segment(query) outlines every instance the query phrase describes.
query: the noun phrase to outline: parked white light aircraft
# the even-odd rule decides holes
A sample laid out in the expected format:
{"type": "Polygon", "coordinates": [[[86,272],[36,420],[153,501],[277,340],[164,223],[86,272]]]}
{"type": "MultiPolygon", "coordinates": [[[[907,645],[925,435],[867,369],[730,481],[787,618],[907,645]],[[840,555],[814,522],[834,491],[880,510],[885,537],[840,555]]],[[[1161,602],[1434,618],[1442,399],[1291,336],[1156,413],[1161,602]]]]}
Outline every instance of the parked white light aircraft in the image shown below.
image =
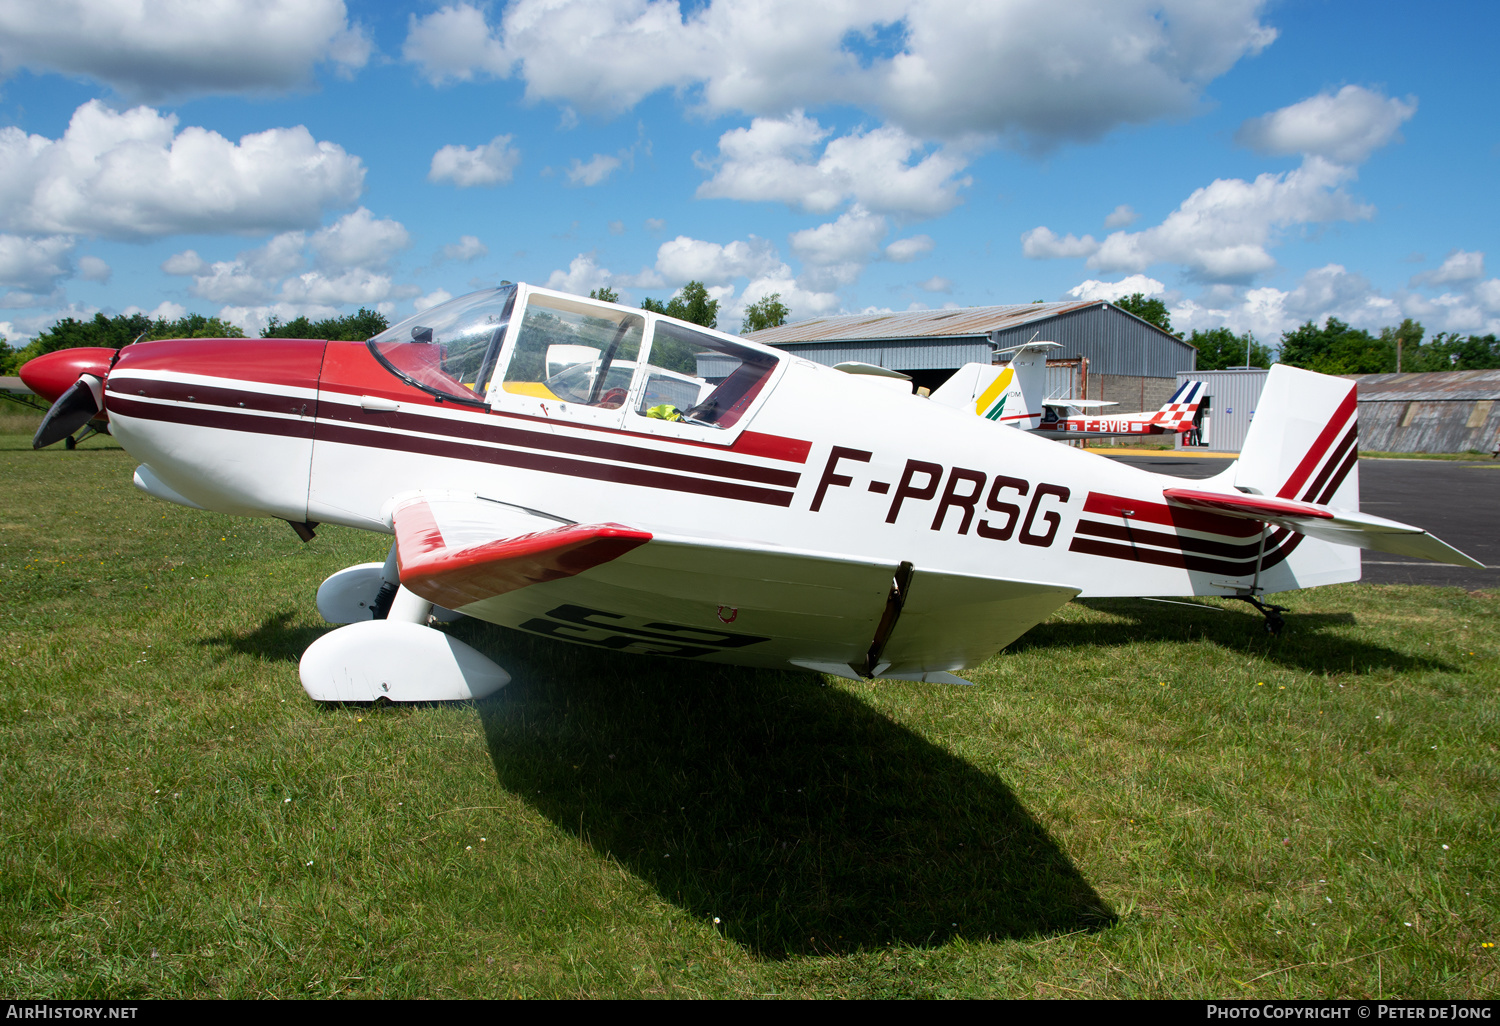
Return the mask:
{"type": "Polygon", "coordinates": [[[453,700],[488,694],[509,679],[489,658],[428,624],[435,605],[526,632],[619,651],[865,677],[957,682],[950,672],[980,663],[1075,596],[1235,595],[1256,603],[1261,594],[1359,578],[1358,546],[1479,566],[1421,529],[1359,513],[1354,384],[1289,368],[1273,369],[1242,458],[1217,477],[1191,486],[1020,432],[1000,432],[973,415],[778,351],[662,316],[525,285],[503,286],[436,306],[364,343],[271,339],[137,342],[80,373],[99,379],[113,434],[137,460],[136,486],[171,502],[234,514],[287,519],[305,540],[320,521],[395,535],[388,560],[337,572],[318,589],[319,611],[342,626],[312,644],[299,665],[303,685],[314,700],[453,700]]]}
{"type": "Polygon", "coordinates": [[[1103,437],[1167,435],[1194,431],[1206,386],[1202,381],[1185,381],[1159,410],[1101,416],[1092,412],[1119,404],[1111,401],[1047,397],[1045,353],[1049,350],[1063,348],[1055,342],[1032,342],[1000,353],[1015,353],[1007,365],[967,363],[931,395],[933,401],[956,408],[971,408],[979,417],[1025,430],[1038,431],[1060,441],[1103,437]]]}

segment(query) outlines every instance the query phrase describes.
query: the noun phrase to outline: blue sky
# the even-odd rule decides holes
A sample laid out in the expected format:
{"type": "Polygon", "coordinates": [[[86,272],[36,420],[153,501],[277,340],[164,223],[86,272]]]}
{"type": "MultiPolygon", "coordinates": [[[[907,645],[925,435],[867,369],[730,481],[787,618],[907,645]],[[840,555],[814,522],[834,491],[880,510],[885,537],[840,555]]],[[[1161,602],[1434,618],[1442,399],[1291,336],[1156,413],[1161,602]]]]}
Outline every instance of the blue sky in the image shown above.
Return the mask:
{"type": "Polygon", "coordinates": [[[405,5],[313,0],[216,0],[199,4],[59,0],[0,11],[0,331],[17,342],[62,317],[131,311],[219,314],[255,334],[270,316],[332,316],[370,305],[395,319],[440,299],[510,278],[581,292],[609,285],[634,304],[702,279],[721,301],[721,327],[736,331],[744,304],[777,291],[798,319],[821,314],[1152,293],[1166,300],[1178,328],[1229,326],[1273,341],[1283,329],[1332,315],[1372,329],[1414,316],[1432,331],[1500,332],[1500,280],[1486,262],[1497,246],[1494,183],[1500,176],[1500,91],[1490,48],[1500,32],[1494,5],[1170,0],[1166,2],[863,0],[856,2],[597,0],[405,5]]]}

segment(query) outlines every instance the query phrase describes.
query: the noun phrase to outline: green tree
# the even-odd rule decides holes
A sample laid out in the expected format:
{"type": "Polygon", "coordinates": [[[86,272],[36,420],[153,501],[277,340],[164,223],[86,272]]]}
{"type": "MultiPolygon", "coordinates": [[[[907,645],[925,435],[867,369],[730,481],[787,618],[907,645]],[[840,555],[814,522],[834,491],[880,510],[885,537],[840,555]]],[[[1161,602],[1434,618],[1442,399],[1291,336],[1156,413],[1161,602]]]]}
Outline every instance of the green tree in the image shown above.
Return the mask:
{"type": "Polygon", "coordinates": [[[334,341],[363,341],[385,330],[389,325],[387,318],[380,313],[362,307],[354,314],[314,321],[302,315],[284,324],[275,314],[270,318],[261,334],[261,338],[286,338],[319,339],[334,341]]]}
{"type": "Polygon", "coordinates": [[[1198,350],[1197,370],[1214,370],[1245,366],[1248,348],[1250,366],[1268,368],[1271,363],[1272,354],[1269,347],[1256,341],[1252,333],[1248,332],[1238,336],[1225,326],[1205,331],[1194,330],[1186,341],[1198,350]]]}
{"type": "Polygon", "coordinates": [[[1423,363],[1419,366],[1413,366],[1413,370],[1463,370],[1500,369],[1500,339],[1495,334],[1460,336],[1455,333],[1440,333],[1435,335],[1430,343],[1422,347],[1423,363]]]}
{"type": "Polygon", "coordinates": [[[642,301],[641,308],[650,311],[670,316],[709,328],[717,328],[718,301],[710,298],[705,285],[699,281],[690,281],[666,304],[648,297],[642,301]]]}
{"type": "Polygon", "coordinates": [[[145,313],[123,314],[110,318],[99,312],[90,321],[63,317],[19,350],[10,348],[0,364],[0,373],[13,374],[26,362],[40,355],[64,349],[83,347],[105,347],[118,349],[137,339],[243,337],[243,332],[236,327],[215,317],[192,314],[170,321],[159,318],[153,322],[145,313]]]}
{"type": "MultiPolygon", "coordinates": [[[[1430,372],[1459,370],[1500,369],[1500,341],[1494,334],[1462,336],[1457,333],[1437,333],[1429,342],[1413,344],[1409,336],[1403,343],[1402,370],[1406,372],[1430,372]]],[[[1416,324],[1416,330],[1421,331],[1421,324],[1416,324]]],[[[1395,334],[1399,335],[1401,329],[1395,329],[1395,334]]]]}
{"type": "Polygon", "coordinates": [[[1293,330],[1283,333],[1280,360],[1290,365],[1329,374],[1391,373],[1395,368],[1394,332],[1388,337],[1377,337],[1362,329],[1356,329],[1336,318],[1330,317],[1321,329],[1312,320],[1293,330]]]}
{"type": "Polygon", "coordinates": [[[1115,306],[1144,320],[1181,339],[1183,336],[1181,332],[1173,332],[1169,313],[1165,304],[1161,299],[1148,298],[1142,293],[1137,293],[1115,301],[1115,306]]]}
{"type": "Polygon", "coordinates": [[[612,289],[606,286],[602,286],[589,292],[589,298],[611,303],[617,303],[619,299],[619,294],[612,289]]]}
{"type": "Polygon", "coordinates": [[[1422,342],[1426,329],[1419,323],[1407,317],[1398,328],[1383,328],[1378,336],[1383,345],[1388,345],[1393,353],[1399,353],[1401,357],[1393,363],[1392,371],[1399,369],[1409,372],[1418,370],[1437,369],[1421,366],[1428,361],[1423,359],[1422,342]]]}
{"type": "Polygon", "coordinates": [[[767,328],[777,327],[785,324],[789,311],[788,307],[780,301],[780,292],[765,296],[746,307],[741,334],[745,334],[767,328]]]}

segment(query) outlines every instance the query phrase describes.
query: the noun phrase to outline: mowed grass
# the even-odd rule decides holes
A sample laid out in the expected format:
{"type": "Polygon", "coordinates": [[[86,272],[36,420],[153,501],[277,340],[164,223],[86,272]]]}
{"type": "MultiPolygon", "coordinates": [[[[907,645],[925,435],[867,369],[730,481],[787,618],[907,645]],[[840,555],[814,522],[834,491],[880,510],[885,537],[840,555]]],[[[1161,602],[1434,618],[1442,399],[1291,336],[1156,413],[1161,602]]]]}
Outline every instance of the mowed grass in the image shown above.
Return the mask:
{"type": "Polygon", "coordinates": [[[386,539],[328,527],[304,546],[287,526],[169,507],[132,489],[132,460],[108,439],[32,453],[26,425],[0,443],[0,977],[8,994],[27,997],[554,996],[1485,997],[1500,991],[1499,928],[1496,596],[1448,588],[1344,586],[1292,594],[1286,633],[1271,639],[1248,610],[1121,601],[1075,602],[976,672],[972,688],[852,681],[625,656],[557,644],[466,620],[450,628],[509,668],[515,683],[484,703],[418,707],[324,707],[307,700],[295,673],[300,651],[326,629],[313,604],[317,583],[341,566],[383,557],[386,539]]]}

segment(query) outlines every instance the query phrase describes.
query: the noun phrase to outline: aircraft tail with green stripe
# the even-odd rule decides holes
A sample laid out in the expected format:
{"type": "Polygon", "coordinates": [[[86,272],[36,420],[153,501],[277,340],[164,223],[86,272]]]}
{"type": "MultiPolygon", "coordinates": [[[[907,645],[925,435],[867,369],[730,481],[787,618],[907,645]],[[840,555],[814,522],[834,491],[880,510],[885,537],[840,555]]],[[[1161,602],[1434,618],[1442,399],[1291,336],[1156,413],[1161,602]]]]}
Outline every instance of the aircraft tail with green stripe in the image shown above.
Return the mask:
{"type": "Polygon", "coordinates": [[[958,409],[967,409],[988,420],[1028,430],[1037,428],[1043,414],[1042,400],[1046,394],[1046,360],[1048,350],[1062,347],[1053,342],[1034,342],[1002,352],[1013,354],[1008,364],[968,364],[961,368],[946,382],[930,395],[932,401],[958,409]]]}

